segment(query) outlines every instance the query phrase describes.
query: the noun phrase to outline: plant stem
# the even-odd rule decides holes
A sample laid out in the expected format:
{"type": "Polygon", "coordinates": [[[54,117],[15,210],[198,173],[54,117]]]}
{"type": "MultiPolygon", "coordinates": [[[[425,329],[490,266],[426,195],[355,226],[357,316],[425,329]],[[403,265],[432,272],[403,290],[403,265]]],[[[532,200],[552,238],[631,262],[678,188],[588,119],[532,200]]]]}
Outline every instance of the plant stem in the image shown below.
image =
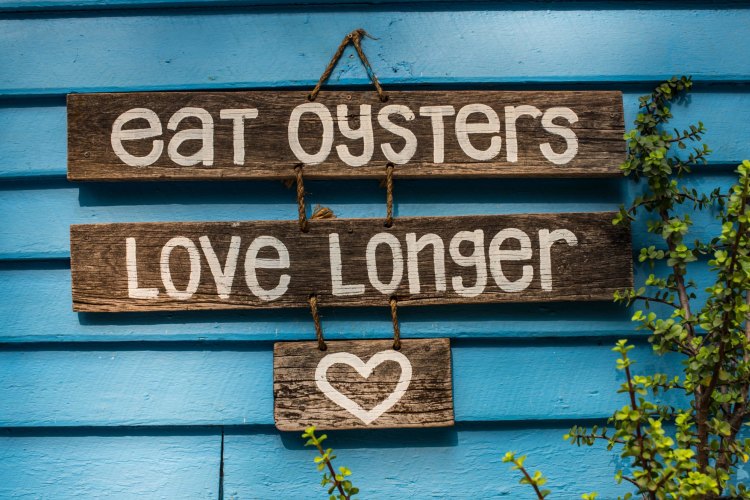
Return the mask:
{"type": "MultiPolygon", "coordinates": [[[[748,394],[750,391],[750,384],[746,381],[741,390],[741,401],[736,403],[729,418],[730,428],[730,434],[726,440],[730,443],[734,442],[744,419],[747,414],[748,402],[748,394]]],[[[745,342],[743,358],[746,363],[750,359],[750,354],[747,349],[750,344],[750,318],[746,317],[744,330],[745,338],[745,342]]],[[[730,452],[727,450],[716,460],[716,469],[726,469],[730,458],[730,452]]],[[[732,256],[734,258],[743,230],[743,224],[740,224],[737,233],[737,237],[734,243],[732,256]]],[[[748,182],[743,188],[742,204],[743,212],[747,202],[748,182]]],[[[745,303],[750,306],[750,290],[745,293],[745,303]]],[[[732,269],[734,266],[734,259],[731,264],[732,269]]],[[[730,272],[729,282],[733,273],[730,272]]]]}
{"type": "Polygon", "coordinates": [[[631,297],[635,300],[642,300],[646,302],[653,302],[662,303],[670,306],[676,309],[680,309],[680,306],[672,302],[665,299],[659,299],[652,297],[645,296],[639,295],[631,297]]]}
{"type": "Polygon", "coordinates": [[[539,500],[544,500],[544,496],[542,495],[541,491],[527,471],[522,465],[516,464],[521,472],[525,476],[529,483],[533,488],[539,500]]]}
{"type": "MultiPolygon", "coordinates": [[[[621,476],[623,480],[627,481],[635,486],[640,490],[641,488],[635,480],[626,476],[621,476]]],[[[646,493],[641,492],[641,496],[644,500],[648,500],[646,493]]]]}
{"type": "Polygon", "coordinates": [[[625,441],[619,439],[602,436],[594,435],[589,436],[595,439],[601,439],[610,442],[610,441],[619,444],[625,444],[625,441]]]}
{"type": "MultiPolygon", "coordinates": [[[[645,458],[643,454],[644,448],[644,439],[642,433],[640,418],[636,425],[636,434],[639,445],[639,458],[642,466],[651,477],[652,471],[650,461],[645,458]]],[[[625,370],[628,386],[628,391],[630,398],[632,408],[637,411],[638,409],[635,395],[635,391],[632,382],[631,372],[627,363],[628,358],[626,352],[622,352],[622,358],[626,361],[625,370]]],[[[649,492],[648,494],[650,499],[656,500],[655,493],[649,492]]]]}
{"type": "MultiPolygon", "coordinates": [[[[685,311],[685,320],[690,320],[692,317],[690,302],[683,275],[679,266],[675,265],[672,269],[678,294],[680,306],[685,311]]],[[[693,325],[688,322],[688,342],[692,341],[695,333],[693,325]]],[[[665,209],[661,209],[659,213],[662,220],[666,223],[669,221],[669,216],[665,209]]],[[[670,252],[674,252],[676,247],[673,241],[666,239],[668,247],[670,252]]]]}
{"type": "MultiPolygon", "coordinates": [[[[713,393],[717,384],[726,353],[727,337],[730,329],[732,317],[731,313],[725,311],[721,328],[719,332],[719,347],[718,358],[713,368],[712,374],[707,387],[701,398],[696,400],[698,408],[696,420],[698,431],[699,445],[697,459],[700,470],[704,472],[708,466],[708,425],[709,411],[713,393]],[[697,419],[701,417],[702,423],[697,419]]],[[[745,231],[745,225],[742,221],[738,226],[731,252],[726,281],[726,289],[731,289],[736,264],[738,260],[737,255],[740,242],[745,231]]],[[[740,205],[744,211],[747,201],[749,183],[746,180],[743,190],[740,205]]],[[[733,296],[728,293],[729,301],[733,296]]],[[[728,301],[725,297],[724,302],[728,301]]]]}
{"type": "MultiPolygon", "coordinates": [[[[694,326],[690,321],[692,315],[690,301],[685,282],[684,277],[679,266],[675,265],[672,269],[679,300],[680,307],[684,312],[687,329],[687,342],[684,344],[680,344],[683,350],[683,354],[690,356],[694,356],[697,354],[692,343],[695,336],[695,331],[694,326]]],[[[666,224],[669,220],[669,215],[665,208],[658,211],[661,218],[666,224]]],[[[675,251],[676,246],[672,240],[668,238],[666,240],[670,253],[675,251]]]]}
{"type": "Polygon", "coordinates": [[[347,500],[350,500],[350,498],[344,491],[341,483],[336,478],[335,471],[330,460],[326,457],[325,457],[325,453],[321,445],[316,440],[315,444],[321,456],[323,456],[326,464],[330,472],[332,480],[342,496],[347,500]]]}

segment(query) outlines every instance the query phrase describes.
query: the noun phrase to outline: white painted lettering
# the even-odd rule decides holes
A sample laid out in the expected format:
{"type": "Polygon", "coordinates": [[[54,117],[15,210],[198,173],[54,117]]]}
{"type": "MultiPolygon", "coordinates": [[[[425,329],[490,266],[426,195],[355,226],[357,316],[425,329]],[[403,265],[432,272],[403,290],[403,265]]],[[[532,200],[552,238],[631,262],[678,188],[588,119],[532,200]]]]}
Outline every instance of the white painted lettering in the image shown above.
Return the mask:
{"type": "Polygon", "coordinates": [[[290,258],[288,250],[284,244],[278,239],[272,236],[259,236],[253,240],[247,251],[245,261],[245,277],[247,285],[251,292],[263,301],[272,301],[281,297],[288,289],[291,278],[289,274],[281,274],[278,283],[273,289],[267,290],[261,287],[258,281],[256,273],[256,269],[288,269],[290,266],[290,258]],[[270,247],[276,250],[278,254],[278,258],[258,258],[257,256],[260,250],[265,247],[270,247]]]}
{"type": "Polygon", "coordinates": [[[547,229],[541,229],[539,233],[540,261],[540,268],[541,288],[546,291],[552,291],[552,270],[550,250],[552,245],[558,241],[565,241],[568,245],[575,246],[579,243],[574,233],[566,229],[555,230],[551,232],[547,229]]]}
{"type": "Polygon", "coordinates": [[[433,248],[433,259],[436,291],[446,291],[446,279],[444,249],[444,245],[442,239],[435,234],[426,234],[417,239],[415,233],[406,233],[407,253],[407,262],[409,286],[410,294],[416,294],[420,293],[421,287],[419,272],[419,266],[418,253],[431,244],[433,248]]]}
{"type": "Polygon", "coordinates": [[[113,123],[111,135],[111,145],[116,155],[126,164],[130,166],[142,167],[150,165],[157,161],[163,151],[163,140],[154,140],[152,143],[152,148],[146,156],[134,156],[127,152],[121,141],[128,141],[151,138],[162,134],[162,126],[156,113],[150,109],[142,108],[135,108],[122,113],[113,123]],[[148,128],[132,129],[123,130],[122,128],[125,123],[136,119],[142,119],[148,122],[148,128]]]}
{"type": "Polygon", "coordinates": [[[481,161],[487,161],[496,157],[501,150],[502,140],[499,135],[492,136],[489,147],[485,150],[476,149],[472,144],[469,137],[470,134],[495,134],[500,132],[500,122],[496,112],[491,107],[484,104],[469,104],[461,108],[456,116],[455,127],[456,136],[460,147],[469,157],[481,161]],[[486,117],[487,123],[467,123],[467,119],[472,114],[480,114],[486,117]]]}
{"type": "Polygon", "coordinates": [[[200,253],[194,243],[189,239],[185,237],[174,237],[167,242],[161,250],[160,265],[161,278],[167,293],[170,297],[179,300],[189,300],[197,290],[200,283],[201,269],[200,253]],[[178,290],[175,285],[172,278],[170,264],[170,258],[173,250],[178,247],[184,248],[188,254],[190,266],[190,271],[188,283],[185,290],[178,290]]]}
{"type": "Polygon", "coordinates": [[[450,254],[453,260],[459,265],[463,267],[476,267],[476,280],[474,285],[468,287],[464,285],[462,276],[454,276],[452,279],[452,286],[458,294],[464,297],[474,297],[479,295],[484,291],[487,281],[487,273],[484,246],[484,234],[482,230],[477,230],[473,231],[461,231],[455,234],[449,245],[450,254]],[[470,241],[473,245],[474,249],[471,255],[464,256],[460,250],[460,246],[463,241],[470,241]]]}
{"type": "Polygon", "coordinates": [[[366,164],[371,160],[374,150],[374,141],[371,114],[371,106],[364,104],[360,105],[359,117],[360,125],[358,129],[351,129],[349,122],[348,109],[347,105],[343,104],[337,106],[337,122],[342,135],[350,140],[363,140],[363,151],[361,155],[357,156],[351,154],[348,145],[340,145],[336,146],[336,150],[342,161],[351,166],[361,166],[366,164]]]}
{"type": "Polygon", "coordinates": [[[219,297],[226,300],[230,295],[236,270],[236,266],[240,248],[241,238],[238,236],[232,236],[230,242],[228,251],[223,269],[213,249],[208,236],[203,236],[199,238],[202,249],[210,268],[212,275],[214,279],[219,297]]]}
{"type": "Polygon", "coordinates": [[[546,131],[560,136],[565,139],[567,146],[566,150],[562,153],[555,153],[549,143],[545,143],[541,144],[540,148],[544,156],[553,163],[559,165],[564,165],[571,161],[576,155],[578,151],[578,142],[576,134],[570,128],[554,124],[553,121],[556,118],[564,118],[568,123],[573,124],[578,121],[578,117],[570,108],[564,107],[553,107],[545,111],[541,121],[542,125],[546,131]]]}
{"type": "Polygon", "coordinates": [[[176,112],[170,119],[167,126],[169,130],[175,131],[181,122],[186,118],[193,117],[198,118],[201,122],[201,128],[183,130],[175,133],[169,143],[168,148],[168,154],[171,160],[182,166],[192,166],[200,163],[205,166],[213,166],[214,148],[213,140],[214,128],[213,118],[205,109],[194,107],[184,107],[176,112]],[[184,155],[178,152],[179,148],[184,142],[190,140],[200,140],[202,143],[200,150],[191,155],[184,155]]]}
{"type": "Polygon", "coordinates": [[[382,293],[388,295],[393,294],[400,284],[403,277],[403,257],[400,242],[396,237],[388,233],[378,233],[369,240],[366,250],[366,260],[369,279],[373,287],[382,293]],[[392,273],[390,281],[386,283],[381,282],[378,274],[376,254],[377,247],[383,243],[389,247],[392,254],[392,273]]]}
{"type": "Polygon", "coordinates": [[[416,151],[417,147],[417,139],[414,133],[410,130],[394,123],[389,119],[390,115],[395,114],[403,116],[407,122],[415,119],[415,115],[411,109],[404,105],[387,105],[380,109],[378,116],[378,122],[385,130],[394,134],[404,139],[405,143],[400,152],[396,153],[391,143],[387,143],[381,144],[381,148],[387,160],[397,165],[405,164],[412,158],[416,151]]]}
{"type": "Polygon", "coordinates": [[[247,119],[255,119],[258,115],[258,110],[254,108],[249,108],[245,109],[224,109],[220,111],[220,118],[224,120],[232,120],[233,124],[233,163],[236,165],[244,165],[245,157],[245,125],[244,121],[247,119]]]}
{"type": "Polygon", "coordinates": [[[332,147],[334,136],[333,119],[330,112],[327,107],[319,103],[309,102],[296,106],[290,116],[288,127],[288,141],[291,149],[296,158],[304,164],[309,165],[319,164],[325,161],[330,153],[332,147]],[[320,149],[314,154],[308,154],[303,148],[300,143],[299,136],[299,128],[301,117],[306,113],[311,113],[316,115],[320,120],[323,130],[320,149]]]}
{"type": "Polygon", "coordinates": [[[342,275],[343,269],[339,237],[338,233],[331,233],[329,236],[329,247],[330,263],[332,283],[332,294],[335,296],[351,296],[364,294],[365,288],[364,284],[354,284],[344,285],[342,275]]]}
{"type": "Polygon", "coordinates": [[[444,163],[445,135],[445,128],[443,116],[452,116],[456,113],[453,106],[448,105],[446,106],[426,106],[420,107],[420,116],[429,116],[431,120],[433,135],[433,149],[434,163],[444,163]]]}
{"type": "Polygon", "coordinates": [[[508,162],[518,162],[518,139],[516,127],[516,120],[522,116],[529,116],[535,119],[542,115],[542,112],[536,107],[528,105],[522,105],[518,106],[505,106],[505,123],[506,145],[506,154],[508,162]]]}
{"type": "Polygon", "coordinates": [[[509,280],[502,271],[502,261],[523,261],[532,259],[531,240],[527,234],[519,229],[515,228],[507,228],[498,232],[493,238],[490,243],[488,253],[490,271],[496,283],[501,290],[509,292],[518,292],[526,289],[530,284],[533,278],[533,266],[529,265],[522,266],[522,276],[514,281],[509,280]],[[508,239],[516,239],[520,244],[520,249],[501,249],[502,243],[508,239]]]}
{"type": "Polygon", "coordinates": [[[130,298],[141,299],[149,299],[156,298],[160,292],[155,288],[140,288],[138,284],[138,278],[136,250],[136,242],[135,238],[130,237],[126,239],[126,268],[128,280],[128,295],[130,298]]]}

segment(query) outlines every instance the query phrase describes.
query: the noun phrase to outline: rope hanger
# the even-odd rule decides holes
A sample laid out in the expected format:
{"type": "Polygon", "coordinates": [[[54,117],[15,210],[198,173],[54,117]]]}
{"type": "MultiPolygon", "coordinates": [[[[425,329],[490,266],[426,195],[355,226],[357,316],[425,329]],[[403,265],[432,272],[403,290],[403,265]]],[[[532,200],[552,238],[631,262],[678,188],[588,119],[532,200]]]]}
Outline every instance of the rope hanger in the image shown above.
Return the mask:
{"type": "MultiPolygon", "coordinates": [[[[314,88],[306,98],[310,101],[315,101],[322,87],[329,78],[333,70],[349,44],[354,46],[361,62],[381,102],[388,102],[388,96],[383,89],[361,45],[361,41],[363,37],[377,40],[362,28],[358,28],[345,36],[323,72],[314,88]]],[[[304,164],[299,164],[294,167],[298,210],[299,227],[302,232],[309,232],[308,220],[306,215],[304,181],[304,164]]],[[[385,226],[390,228],[393,224],[393,173],[394,165],[389,162],[385,168],[386,206],[386,217],[385,226]]]]}
{"type": "Polygon", "coordinates": [[[374,85],[381,102],[387,102],[388,98],[381,86],[361,46],[361,40],[363,36],[374,40],[378,39],[368,34],[364,29],[359,28],[346,35],[340,44],[336,52],[325,69],[316,85],[312,91],[308,96],[308,100],[313,101],[315,100],[322,86],[329,78],[335,66],[341,57],[345,49],[350,43],[353,44],[362,63],[373,85],[374,85]]]}
{"type": "MultiPolygon", "coordinates": [[[[353,45],[366,72],[377,93],[379,100],[384,103],[388,101],[388,96],[383,89],[362,48],[361,41],[364,36],[374,40],[378,39],[368,34],[363,28],[358,28],[345,36],[314,87],[307,98],[311,102],[316,99],[322,87],[329,78],[333,70],[349,44],[353,45]]],[[[304,164],[299,164],[294,167],[299,226],[301,231],[305,233],[309,231],[309,223],[306,215],[304,179],[304,164]]],[[[385,168],[385,176],[384,183],[386,190],[386,213],[385,226],[391,228],[394,222],[393,211],[393,177],[394,163],[388,162],[385,168]]],[[[309,299],[310,309],[314,324],[319,350],[323,351],[327,350],[318,310],[318,299],[316,294],[312,294],[309,299]]],[[[389,300],[394,335],[393,350],[401,349],[400,330],[397,312],[397,298],[393,295],[389,300]]],[[[327,208],[319,208],[312,215],[312,219],[333,217],[333,213],[327,208]]]]}
{"type": "MultiPolygon", "coordinates": [[[[317,298],[316,294],[312,294],[309,299],[310,309],[314,324],[318,346],[319,351],[327,351],[327,346],[324,337],[317,304],[317,298]]],[[[398,300],[395,296],[391,296],[389,300],[393,330],[393,344],[392,348],[397,351],[401,349],[400,327],[397,310],[397,304],[398,300]]]]}

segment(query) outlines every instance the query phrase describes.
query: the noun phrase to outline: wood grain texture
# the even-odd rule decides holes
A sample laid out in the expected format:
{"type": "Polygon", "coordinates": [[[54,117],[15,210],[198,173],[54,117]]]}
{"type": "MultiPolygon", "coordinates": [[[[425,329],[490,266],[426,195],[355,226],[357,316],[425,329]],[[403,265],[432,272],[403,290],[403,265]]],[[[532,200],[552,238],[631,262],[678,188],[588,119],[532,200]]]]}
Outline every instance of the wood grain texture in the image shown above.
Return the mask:
{"type": "Polygon", "coordinates": [[[319,350],[317,342],[282,342],[274,344],[274,419],[276,427],[283,431],[301,430],[311,425],[321,429],[390,428],[407,427],[441,427],[454,425],[450,339],[408,339],[402,341],[400,350],[393,351],[393,339],[385,340],[329,341],[325,351],[319,350]]]}
{"type": "MultiPolygon", "coordinates": [[[[311,155],[323,149],[325,159],[305,166],[305,177],[312,179],[343,178],[383,178],[388,161],[397,162],[393,175],[398,178],[429,177],[454,177],[546,176],[551,177],[611,176],[620,175],[619,165],[624,159],[622,93],[614,91],[565,92],[437,91],[389,92],[387,103],[381,103],[373,91],[324,92],[311,104],[305,91],[257,91],[253,92],[204,92],[72,94],[68,98],[68,176],[70,180],[234,179],[293,179],[295,165],[308,162],[291,151],[289,124],[294,109],[301,105],[323,105],[330,115],[330,130],[324,129],[318,116],[309,112],[301,115],[298,135],[302,150],[311,155]],[[210,164],[202,162],[192,166],[181,166],[173,161],[167,145],[179,131],[200,127],[199,120],[187,118],[173,133],[165,125],[176,112],[187,107],[205,110],[211,115],[213,150],[210,164]],[[159,116],[164,134],[144,139],[121,141],[129,155],[144,157],[152,151],[154,141],[161,141],[163,152],[147,166],[129,166],[113,150],[112,140],[113,124],[125,111],[145,108],[159,116]],[[460,121],[457,116],[442,117],[444,132],[436,133],[431,118],[419,112],[422,106],[452,106],[454,116],[465,106],[476,103],[491,107],[498,121],[497,132],[468,134],[470,147],[483,151],[491,148],[490,137],[500,136],[500,150],[487,161],[474,159],[459,145],[458,134],[479,123],[487,124],[487,117],[476,113],[460,121]],[[505,106],[536,106],[543,114],[552,108],[570,108],[578,118],[572,125],[562,117],[555,118],[553,124],[571,129],[577,138],[577,154],[553,128],[542,127],[541,116],[511,118],[516,134],[508,134],[505,106]],[[378,114],[380,108],[396,105],[407,106],[416,117],[409,121],[399,115],[390,115],[389,121],[412,132],[416,136],[414,153],[406,163],[385,155],[381,145],[387,144],[397,154],[406,147],[405,139],[382,128],[378,114]],[[220,111],[227,109],[256,109],[258,118],[244,120],[244,154],[241,160],[236,159],[234,120],[220,118],[220,111]],[[347,139],[339,128],[345,121],[354,131],[368,123],[372,130],[368,155],[361,139],[347,139]],[[559,155],[571,148],[572,159],[557,165],[542,154],[542,143],[559,155]],[[371,117],[360,116],[360,104],[372,107],[371,117]],[[346,161],[338,148],[344,146],[356,159],[346,161]],[[347,105],[347,116],[337,115],[337,105],[347,105]],[[507,158],[511,147],[515,148],[517,159],[507,158]],[[322,144],[326,138],[333,142],[326,148],[322,144]]],[[[186,155],[195,154],[201,147],[201,140],[189,140],[176,150],[186,155]]],[[[143,128],[147,122],[142,118],[133,120],[122,128],[143,128]]]]}
{"type": "MultiPolygon", "coordinates": [[[[632,263],[629,228],[610,224],[614,213],[581,213],[429,218],[400,218],[388,229],[380,219],[336,219],[311,221],[309,233],[301,232],[296,222],[274,221],[223,223],[144,223],[71,226],[71,267],[74,310],[87,312],[307,307],[312,294],[318,296],[320,306],[385,306],[390,296],[397,296],[400,305],[497,302],[609,300],[615,290],[632,286],[632,263]],[[257,237],[272,235],[288,250],[289,262],[284,269],[255,269],[256,288],[280,291],[270,298],[251,288],[248,269],[253,270],[249,249],[257,237]],[[502,230],[511,228],[529,234],[529,253],[524,260],[493,260],[491,240],[502,230]],[[228,293],[222,298],[199,239],[206,236],[221,268],[225,270],[231,237],[239,238],[235,275],[228,293]],[[538,231],[570,230],[578,242],[574,246],[562,241],[549,246],[549,267],[543,264],[545,252],[538,231]],[[177,236],[193,244],[194,262],[185,248],[176,247],[167,259],[168,275],[177,294],[168,291],[161,262],[166,244],[177,236]],[[443,243],[443,253],[432,244],[409,259],[406,235],[414,233],[416,241],[426,234],[435,234],[443,243]],[[371,260],[366,258],[372,237],[385,234],[399,246],[378,245],[371,260]],[[129,288],[136,268],[138,287],[150,290],[151,298],[138,298],[129,288]],[[448,248],[454,244],[463,258],[476,253],[478,265],[458,264],[456,253],[448,248]],[[135,268],[127,269],[126,239],[134,240],[135,268]],[[444,288],[439,288],[435,259],[445,265],[444,288]],[[331,234],[338,234],[341,266],[334,264],[339,252],[330,248],[331,234]],[[461,240],[473,234],[481,236],[479,244],[461,240]],[[523,288],[511,289],[526,276],[530,279],[523,288]],[[411,292],[417,281],[409,272],[419,274],[419,291],[411,292]],[[359,291],[343,291],[342,286],[360,286],[359,291]],[[334,274],[340,274],[339,288],[334,288],[334,274]],[[512,284],[502,284],[502,276],[512,284]]],[[[496,247],[504,251],[519,250],[520,240],[509,238],[496,247]]],[[[266,247],[256,255],[281,262],[279,250],[266,247]]]]}

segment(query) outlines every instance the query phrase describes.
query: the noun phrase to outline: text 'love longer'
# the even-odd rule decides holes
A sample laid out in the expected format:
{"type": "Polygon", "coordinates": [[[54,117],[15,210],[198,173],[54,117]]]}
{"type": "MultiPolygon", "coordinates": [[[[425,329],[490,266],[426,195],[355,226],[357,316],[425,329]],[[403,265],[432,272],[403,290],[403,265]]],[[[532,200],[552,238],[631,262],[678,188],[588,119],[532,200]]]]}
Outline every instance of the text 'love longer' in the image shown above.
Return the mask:
{"type": "Polygon", "coordinates": [[[311,221],[309,233],[302,233],[294,222],[186,223],[152,223],[73,226],[71,236],[74,301],[77,310],[149,310],[186,308],[205,309],[305,306],[312,293],[318,296],[322,304],[365,305],[386,302],[393,295],[403,303],[490,302],[533,300],[578,300],[611,297],[612,292],[631,283],[628,229],[610,224],[613,213],[595,214],[548,214],[435,218],[399,218],[392,228],[385,228],[381,220],[367,219],[311,221]]]}

